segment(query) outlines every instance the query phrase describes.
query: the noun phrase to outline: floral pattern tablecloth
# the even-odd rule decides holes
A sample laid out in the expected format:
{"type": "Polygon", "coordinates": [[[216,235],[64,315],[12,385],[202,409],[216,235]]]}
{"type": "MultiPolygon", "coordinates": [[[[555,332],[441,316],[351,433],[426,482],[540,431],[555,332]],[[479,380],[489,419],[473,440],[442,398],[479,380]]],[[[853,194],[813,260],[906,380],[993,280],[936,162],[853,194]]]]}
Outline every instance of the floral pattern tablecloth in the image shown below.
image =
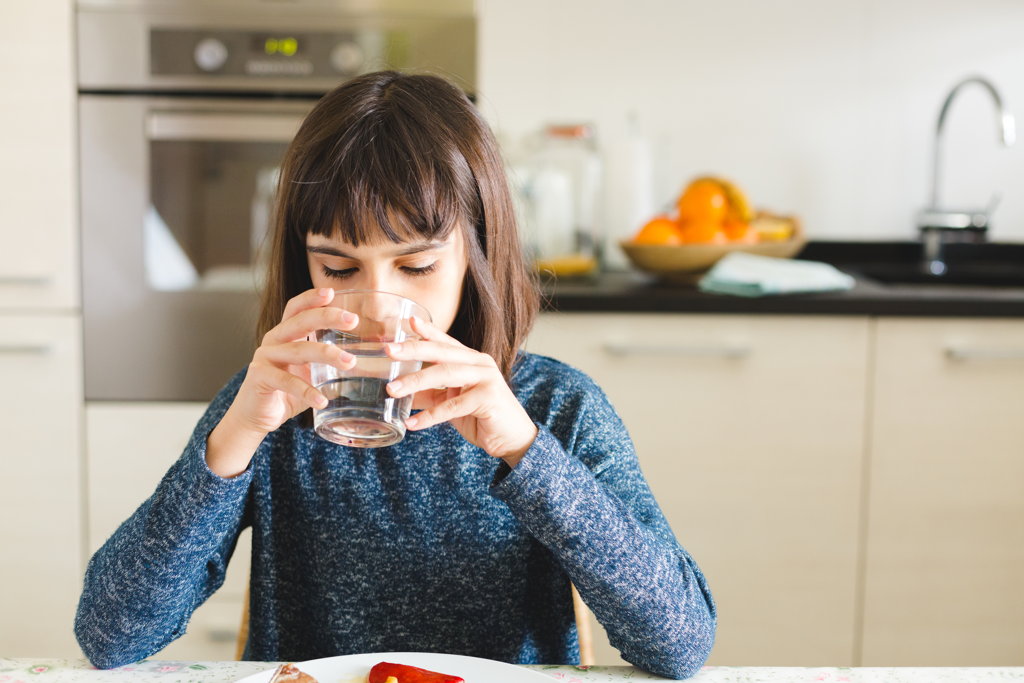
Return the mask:
{"type": "MultiPolygon", "coordinates": [[[[263,662],[183,662],[151,660],[106,671],[97,670],[83,660],[27,659],[0,659],[0,683],[231,683],[247,676],[273,668],[276,664],[263,662]]],[[[705,668],[690,680],[696,683],[989,683],[1013,681],[1024,681],[1024,667],[957,668],[903,667],[869,668],[734,667],[712,666],[705,668]]],[[[525,668],[541,672],[562,683],[615,683],[625,681],[666,680],[630,667],[529,666],[525,668]]]]}

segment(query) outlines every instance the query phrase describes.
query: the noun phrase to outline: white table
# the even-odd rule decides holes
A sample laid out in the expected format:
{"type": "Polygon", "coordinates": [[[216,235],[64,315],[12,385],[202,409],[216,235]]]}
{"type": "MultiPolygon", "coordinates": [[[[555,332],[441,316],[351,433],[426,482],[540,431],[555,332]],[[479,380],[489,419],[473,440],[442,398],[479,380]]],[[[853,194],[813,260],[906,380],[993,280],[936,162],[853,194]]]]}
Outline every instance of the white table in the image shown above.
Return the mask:
{"type": "MultiPolygon", "coordinates": [[[[0,659],[0,683],[232,683],[243,677],[274,668],[275,663],[257,662],[184,662],[149,660],[137,664],[104,671],[94,669],[84,660],[32,659],[0,659]]],[[[1024,667],[961,668],[945,667],[939,668],[917,667],[888,668],[778,667],[706,667],[690,681],[697,683],[986,683],[1024,681],[1024,667]]],[[[585,669],[564,665],[560,666],[530,666],[525,668],[538,671],[564,683],[612,683],[643,680],[666,680],[630,667],[592,667],[585,669]]]]}

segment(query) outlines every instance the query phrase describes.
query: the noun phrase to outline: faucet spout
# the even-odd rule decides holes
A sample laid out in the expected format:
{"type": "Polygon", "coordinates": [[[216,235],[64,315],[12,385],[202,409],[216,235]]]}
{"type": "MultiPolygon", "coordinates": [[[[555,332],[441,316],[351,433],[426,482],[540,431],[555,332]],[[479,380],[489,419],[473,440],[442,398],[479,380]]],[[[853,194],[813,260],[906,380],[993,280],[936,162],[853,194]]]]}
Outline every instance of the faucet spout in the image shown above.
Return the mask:
{"type": "Polygon", "coordinates": [[[1007,109],[999,92],[991,81],[981,76],[972,76],[962,80],[953,87],[947,96],[941,108],[936,127],[934,146],[930,208],[936,210],[940,209],[939,195],[941,156],[941,141],[946,119],[952,103],[960,91],[966,86],[974,84],[980,86],[989,93],[993,100],[996,108],[997,124],[1000,133],[999,140],[1003,146],[1010,147],[1015,143],[1016,134],[1014,117],[1007,109]]]}

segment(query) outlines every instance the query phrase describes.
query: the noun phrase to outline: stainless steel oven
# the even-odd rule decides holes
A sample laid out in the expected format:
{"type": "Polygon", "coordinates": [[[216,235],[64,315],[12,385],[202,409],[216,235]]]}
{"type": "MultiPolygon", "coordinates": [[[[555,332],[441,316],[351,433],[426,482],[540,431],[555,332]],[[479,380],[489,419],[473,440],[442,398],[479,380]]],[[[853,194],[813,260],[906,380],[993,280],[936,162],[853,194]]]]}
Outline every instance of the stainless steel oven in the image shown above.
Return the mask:
{"type": "Polygon", "coordinates": [[[85,388],[87,400],[206,400],[251,357],[265,242],[279,163],[287,144],[310,108],[322,94],[353,75],[382,68],[431,71],[449,76],[472,94],[475,88],[476,31],[472,0],[288,0],[80,0],[77,10],[85,388]]]}

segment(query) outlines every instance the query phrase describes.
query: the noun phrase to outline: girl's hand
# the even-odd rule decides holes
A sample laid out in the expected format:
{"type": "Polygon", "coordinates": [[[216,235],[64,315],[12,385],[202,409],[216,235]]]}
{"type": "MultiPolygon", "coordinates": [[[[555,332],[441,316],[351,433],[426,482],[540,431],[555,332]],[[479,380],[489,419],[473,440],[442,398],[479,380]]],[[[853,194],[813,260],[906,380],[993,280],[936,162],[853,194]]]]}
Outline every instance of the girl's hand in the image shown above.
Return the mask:
{"type": "Polygon", "coordinates": [[[266,435],[280,427],[284,422],[310,407],[322,408],[327,405],[327,398],[310,384],[309,362],[333,365],[341,369],[350,369],[355,363],[355,357],[335,346],[307,340],[311,332],[322,329],[352,330],[357,321],[355,314],[328,305],[334,298],[334,289],[326,289],[304,291],[287,303],[281,322],[266,334],[249,365],[247,373],[231,406],[208,438],[207,462],[211,469],[222,476],[233,476],[244,470],[256,449],[266,435]]]}
{"type": "Polygon", "coordinates": [[[422,339],[388,345],[388,355],[395,360],[415,360],[432,364],[416,372],[397,378],[388,385],[388,394],[397,398],[415,393],[413,408],[424,409],[407,420],[407,427],[412,430],[421,430],[443,422],[450,422],[467,441],[483,449],[491,456],[502,458],[512,467],[516,465],[536,438],[537,428],[509,387],[492,357],[467,347],[420,318],[413,318],[411,327],[422,339]]]}

